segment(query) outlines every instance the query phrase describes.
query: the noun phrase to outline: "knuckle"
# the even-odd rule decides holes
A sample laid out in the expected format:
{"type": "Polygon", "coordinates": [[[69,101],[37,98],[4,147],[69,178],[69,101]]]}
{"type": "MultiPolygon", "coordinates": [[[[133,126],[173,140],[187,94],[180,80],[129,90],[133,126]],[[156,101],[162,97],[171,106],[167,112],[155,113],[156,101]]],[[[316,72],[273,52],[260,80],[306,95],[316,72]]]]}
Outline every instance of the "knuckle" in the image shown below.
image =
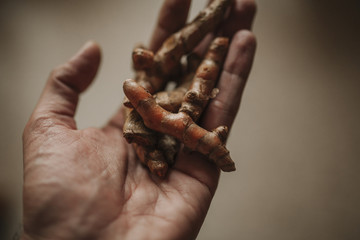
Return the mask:
{"type": "Polygon", "coordinates": [[[74,67],[73,67],[69,64],[63,64],[53,69],[50,74],[50,78],[53,82],[57,83],[61,83],[66,85],[68,86],[72,86],[72,80],[77,73],[74,67]]]}
{"type": "Polygon", "coordinates": [[[230,103],[226,101],[224,101],[218,98],[214,98],[212,102],[212,107],[213,107],[218,110],[215,112],[219,112],[224,118],[229,119],[233,119],[236,115],[237,114],[238,106],[237,104],[230,103]]]}
{"type": "Polygon", "coordinates": [[[256,38],[254,34],[251,31],[247,30],[241,30],[236,33],[233,40],[234,43],[236,48],[241,49],[245,47],[255,47],[256,45],[256,38]]]}
{"type": "Polygon", "coordinates": [[[70,76],[72,75],[73,71],[68,65],[64,64],[65,65],[61,65],[53,69],[50,75],[51,78],[53,79],[57,79],[61,80],[65,79],[65,80],[70,76]]]}

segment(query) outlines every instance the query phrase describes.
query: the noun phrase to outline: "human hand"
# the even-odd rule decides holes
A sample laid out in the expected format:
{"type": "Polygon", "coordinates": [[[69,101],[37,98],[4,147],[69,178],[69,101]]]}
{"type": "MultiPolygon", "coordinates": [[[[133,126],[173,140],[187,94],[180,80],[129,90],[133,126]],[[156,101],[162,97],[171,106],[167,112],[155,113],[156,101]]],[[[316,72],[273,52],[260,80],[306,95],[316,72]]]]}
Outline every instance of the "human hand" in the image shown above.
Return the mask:
{"type": "MultiPolygon", "coordinates": [[[[96,74],[100,61],[100,50],[97,44],[89,42],[77,54],[66,63],[52,71],[38,103],[25,128],[23,136],[24,158],[24,191],[23,195],[24,211],[24,239],[179,239],[192,239],[196,237],[204,220],[219,179],[219,171],[217,167],[198,154],[187,155],[181,152],[176,163],[164,181],[150,174],[137,160],[131,145],[127,144],[122,135],[123,116],[121,108],[103,128],[77,129],[74,116],[79,96],[89,85],[96,74]]],[[[243,89],[251,67],[255,50],[255,37],[247,30],[251,25],[255,10],[253,1],[239,0],[222,28],[223,34],[232,37],[230,48],[218,85],[220,92],[210,103],[202,118],[201,125],[208,129],[221,125],[231,126],[239,106],[243,89]]],[[[183,26],[187,16],[190,1],[171,0],[164,2],[150,45],[150,50],[156,50],[166,37],[183,26]]]]}

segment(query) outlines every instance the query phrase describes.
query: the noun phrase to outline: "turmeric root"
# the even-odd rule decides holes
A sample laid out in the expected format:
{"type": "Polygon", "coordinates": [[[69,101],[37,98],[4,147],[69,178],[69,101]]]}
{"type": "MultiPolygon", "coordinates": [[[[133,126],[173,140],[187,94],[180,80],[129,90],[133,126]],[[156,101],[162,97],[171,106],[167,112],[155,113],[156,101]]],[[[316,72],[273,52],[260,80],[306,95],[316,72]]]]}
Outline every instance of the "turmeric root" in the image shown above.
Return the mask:
{"type": "Polygon", "coordinates": [[[179,143],[183,143],[186,148],[204,154],[220,168],[224,171],[235,171],[235,166],[229,155],[229,152],[224,145],[228,131],[226,126],[220,126],[212,131],[208,131],[200,127],[196,122],[210,99],[216,96],[218,90],[214,88],[220,72],[227,52],[228,42],[227,38],[216,38],[210,46],[205,57],[199,66],[199,59],[191,52],[209,32],[214,32],[221,21],[232,0],[215,0],[190,23],[167,39],[156,53],[150,51],[142,47],[134,48],[132,56],[133,64],[136,75],[135,80],[126,80],[124,84],[125,99],[124,105],[131,108],[128,112],[127,120],[124,125],[124,135],[128,142],[133,144],[140,161],[149,168],[151,172],[162,178],[166,175],[169,167],[173,165],[176,155],[179,150],[179,143]],[[170,80],[182,83],[171,92],[162,91],[170,80]],[[185,68],[183,60],[186,55],[185,68]]]}
{"type": "MultiPolygon", "coordinates": [[[[180,143],[173,137],[165,134],[160,134],[146,127],[138,113],[134,110],[129,110],[127,113],[127,117],[123,129],[123,135],[129,143],[135,143],[134,148],[135,147],[137,154],[145,166],[146,164],[151,172],[161,177],[165,176],[167,170],[160,170],[160,168],[168,169],[168,165],[173,165],[177,153],[180,147],[180,143]],[[158,156],[157,162],[153,164],[154,156],[158,156]],[[159,162],[166,160],[166,163],[160,164],[159,162]],[[160,157],[160,152],[164,155],[160,157]]],[[[186,65],[184,68],[185,73],[182,82],[178,87],[171,91],[164,91],[156,93],[154,97],[157,103],[166,110],[175,113],[177,112],[181,106],[184,96],[188,89],[194,77],[196,70],[200,63],[200,57],[195,54],[190,54],[187,58],[186,65]]],[[[124,101],[125,106],[133,108],[129,100],[125,97],[126,101],[124,101]]],[[[137,73],[137,77],[145,77],[139,70],[137,73]]],[[[144,87],[143,81],[138,78],[137,81],[140,85],[144,87]]]]}
{"type": "Polygon", "coordinates": [[[210,98],[214,98],[217,93],[214,87],[219,76],[220,71],[226,55],[228,47],[228,39],[219,37],[214,40],[210,46],[208,51],[203,61],[197,71],[195,77],[189,90],[185,95],[184,100],[181,107],[179,111],[184,112],[191,116],[194,121],[198,120],[203,110],[207,104],[210,98]]]}
{"type": "Polygon", "coordinates": [[[207,156],[220,168],[224,171],[234,171],[235,169],[234,163],[230,157],[229,152],[224,145],[223,140],[223,136],[226,135],[227,129],[225,126],[221,126],[210,132],[202,128],[195,123],[190,116],[183,112],[180,112],[175,114],[167,111],[157,104],[151,94],[133,80],[127,79],[124,84],[124,92],[136,110],[141,116],[146,126],[156,131],[164,133],[173,136],[184,144],[188,148],[194,151],[197,151],[207,156]]]}
{"type": "Polygon", "coordinates": [[[199,13],[196,18],[182,29],[168,38],[163,44],[154,57],[154,70],[158,76],[164,76],[171,75],[178,65],[181,57],[191,51],[197,46],[207,33],[214,31],[220,23],[226,11],[233,0],[213,0],[209,6],[199,13]]]}
{"type": "MultiPolygon", "coordinates": [[[[133,60],[135,69],[145,71],[150,78],[149,80],[155,92],[156,92],[163,88],[170,76],[178,75],[181,68],[180,60],[182,56],[191,52],[209,32],[213,32],[219,25],[226,11],[233,0],[213,0],[209,6],[199,13],[197,17],[183,28],[169,37],[163,44],[159,50],[154,55],[151,51],[139,48],[136,48],[133,53],[133,60]]],[[[145,89],[149,90],[146,86],[145,89]]]]}
{"type": "Polygon", "coordinates": [[[168,168],[168,164],[165,160],[163,154],[158,150],[151,150],[148,148],[141,146],[142,145],[133,144],[134,147],[137,155],[141,162],[148,167],[151,172],[162,178],[164,178],[167,172],[168,168]]]}
{"type": "Polygon", "coordinates": [[[226,38],[216,38],[211,45],[208,52],[199,67],[195,76],[190,90],[186,93],[182,107],[178,113],[172,113],[166,110],[159,105],[151,94],[133,80],[126,80],[124,84],[124,91],[133,106],[143,119],[145,126],[156,131],[173,136],[185,145],[189,149],[199,152],[209,157],[220,168],[224,171],[231,171],[235,170],[234,162],[230,158],[228,150],[224,147],[224,140],[227,133],[227,127],[221,126],[210,132],[198,126],[194,121],[198,119],[207,102],[211,96],[211,93],[217,79],[227,51],[228,41],[226,38]]]}

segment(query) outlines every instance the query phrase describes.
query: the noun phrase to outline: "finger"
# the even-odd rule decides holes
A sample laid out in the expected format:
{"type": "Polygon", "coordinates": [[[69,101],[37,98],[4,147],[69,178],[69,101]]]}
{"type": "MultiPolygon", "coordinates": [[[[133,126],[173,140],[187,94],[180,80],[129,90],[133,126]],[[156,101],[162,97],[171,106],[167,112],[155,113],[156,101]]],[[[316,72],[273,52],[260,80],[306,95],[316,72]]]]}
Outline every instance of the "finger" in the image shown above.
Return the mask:
{"type": "Polygon", "coordinates": [[[164,40],[172,34],[180,29],[185,25],[187,18],[191,2],[191,0],[165,0],[161,8],[158,18],[156,26],[151,37],[149,49],[155,52],[159,49],[164,40]]]}
{"type": "MultiPolygon", "coordinates": [[[[236,32],[243,29],[247,29],[250,30],[255,16],[256,10],[256,5],[254,0],[236,0],[231,7],[229,15],[222,24],[218,27],[219,31],[218,30],[217,35],[225,36],[231,39],[236,32]]],[[[214,37],[214,34],[208,34],[206,37],[199,45],[196,49],[196,52],[202,56],[206,51],[214,37]]]]}
{"type": "Polygon", "coordinates": [[[201,126],[209,130],[221,125],[231,127],[239,108],[240,103],[243,91],[252,66],[256,47],[256,40],[254,35],[248,30],[242,30],[235,34],[230,46],[229,50],[217,87],[219,91],[218,95],[210,101],[201,121],[201,126]]]}
{"type": "Polygon", "coordinates": [[[228,18],[224,21],[220,27],[221,30],[223,35],[227,37],[232,38],[235,33],[240,30],[245,29],[250,30],[252,26],[253,20],[256,13],[256,5],[254,0],[237,0],[232,7],[228,18]]]}
{"type": "Polygon", "coordinates": [[[41,96],[32,116],[32,118],[45,120],[50,118],[52,123],[60,124],[73,129],[76,129],[74,118],[74,116],[80,93],[84,91],[90,84],[96,75],[100,62],[100,48],[95,42],[88,42],[81,48],[79,52],[72,57],[68,62],[54,69],[51,73],[41,96]]]}

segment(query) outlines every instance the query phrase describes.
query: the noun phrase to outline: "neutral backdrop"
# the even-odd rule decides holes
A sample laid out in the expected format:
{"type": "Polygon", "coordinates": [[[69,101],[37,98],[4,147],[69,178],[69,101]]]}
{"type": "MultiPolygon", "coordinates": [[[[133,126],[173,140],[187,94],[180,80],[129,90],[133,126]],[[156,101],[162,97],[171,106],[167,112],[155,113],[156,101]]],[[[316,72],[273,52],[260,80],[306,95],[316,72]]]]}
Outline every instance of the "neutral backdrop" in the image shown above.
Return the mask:
{"type": "MultiPolygon", "coordinates": [[[[198,239],[236,239],[253,240],[340,239],[345,240],[360,239],[360,22],[360,1],[351,1],[257,0],[258,11],[254,26],[258,47],[253,69],[246,87],[240,109],[228,143],[231,154],[237,165],[237,172],[222,174],[218,189],[198,239]]],[[[47,77],[52,68],[65,61],[88,39],[96,40],[102,46],[103,56],[102,66],[96,80],[82,97],[76,117],[79,127],[102,126],[123,100],[122,82],[132,76],[130,65],[130,53],[135,43],[142,42],[146,43],[153,28],[162,0],[105,0],[101,1],[89,0],[31,0],[25,1],[13,0],[0,3],[0,181],[1,197],[12,218],[7,219],[9,233],[15,231],[21,220],[22,150],[21,136],[23,128],[38,98],[47,77]]],[[[205,0],[193,0],[191,19],[205,4],[205,0]]]]}

